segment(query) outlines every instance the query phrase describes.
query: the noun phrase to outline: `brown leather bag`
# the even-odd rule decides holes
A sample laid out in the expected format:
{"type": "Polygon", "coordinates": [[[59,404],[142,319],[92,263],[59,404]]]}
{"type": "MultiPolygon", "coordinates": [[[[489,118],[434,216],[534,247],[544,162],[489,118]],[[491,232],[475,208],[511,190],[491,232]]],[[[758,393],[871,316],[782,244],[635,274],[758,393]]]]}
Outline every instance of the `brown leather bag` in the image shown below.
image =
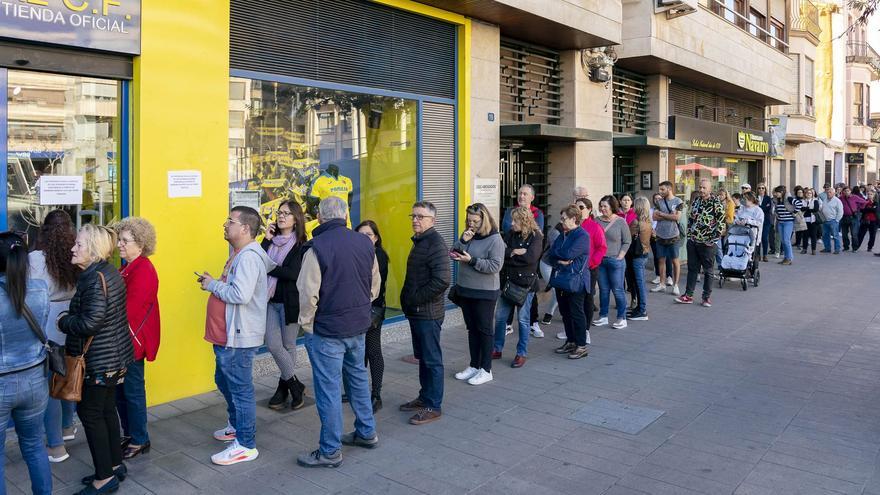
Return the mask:
{"type": "MultiPolygon", "coordinates": [[[[79,402],[81,399],[86,367],[85,356],[92,342],[93,337],[89,337],[84,345],[82,354],[78,356],[65,355],[66,371],[66,375],[63,376],[53,373],[51,381],[49,394],[52,398],[74,402],[79,402]]],[[[106,279],[102,273],[97,271],[102,283],[103,294],[107,299],[107,293],[106,279]]]]}

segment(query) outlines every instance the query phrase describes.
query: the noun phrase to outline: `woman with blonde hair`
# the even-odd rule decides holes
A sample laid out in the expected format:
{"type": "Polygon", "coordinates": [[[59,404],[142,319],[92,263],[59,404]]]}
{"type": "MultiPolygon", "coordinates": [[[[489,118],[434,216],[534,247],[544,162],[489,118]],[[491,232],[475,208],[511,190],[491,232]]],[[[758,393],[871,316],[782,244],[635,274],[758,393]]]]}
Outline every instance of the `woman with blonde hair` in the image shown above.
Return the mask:
{"type": "Polygon", "coordinates": [[[120,256],[126,263],[119,272],[126,284],[126,304],[128,328],[134,351],[134,362],[128,367],[124,383],[117,387],[117,408],[124,435],[121,441],[124,459],[130,459],[142,453],[148,453],[151,446],[147,430],[147,418],[144,371],[145,361],[155,361],[160,341],[160,315],[158,297],[159,279],[155,268],[149,259],[156,249],[156,233],[152,223],[141,217],[127,217],[114,227],[118,236],[117,245],[120,256]]]}
{"type": "Polygon", "coordinates": [[[500,291],[499,273],[504,265],[505,244],[498,231],[497,223],[484,204],[477,203],[468,207],[466,211],[467,228],[454,243],[450,255],[451,259],[459,263],[458,281],[452,290],[461,308],[467,329],[470,354],[470,362],[468,367],[455,375],[456,379],[466,381],[472,385],[480,385],[492,380],[491,366],[493,342],[493,318],[496,304],[500,291]]]}
{"type": "Polygon", "coordinates": [[[634,203],[635,219],[629,226],[632,238],[627,258],[628,262],[632,266],[633,278],[638,296],[638,305],[626,318],[630,320],[648,320],[647,311],[647,287],[645,277],[645,266],[650,250],[650,242],[653,230],[651,223],[650,203],[646,197],[637,197],[634,203]]]}
{"type": "Polygon", "coordinates": [[[518,308],[519,339],[514,360],[510,367],[519,368],[525,364],[530,330],[530,311],[535,294],[534,289],[538,280],[537,272],[543,246],[543,237],[531,211],[524,207],[516,207],[511,212],[512,226],[504,235],[505,248],[504,255],[504,263],[500,274],[501,296],[498,300],[495,315],[495,335],[492,359],[500,359],[505,342],[505,328],[507,320],[514,309],[518,308]]]}
{"type": "Polygon", "coordinates": [[[59,330],[66,334],[66,353],[71,356],[84,355],[86,364],[81,400],[77,405],[77,411],[85,431],[95,471],[93,475],[83,478],[82,483],[88,486],[78,493],[86,495],[116,492],[127,473],[122,457],[119,419],[116,410],[116,385],[122,382],[128,365],[134,361],[132,341],[129,335],[126,307],[126,292],[125,283],[116,268],[108,262],[116,242],[115,233],[106,227],[86,224],[79,231],[72,252],[72,263],[83,269],[76,282],[76,289],[67,313],[60,316],[58,323],[59,330]]]}

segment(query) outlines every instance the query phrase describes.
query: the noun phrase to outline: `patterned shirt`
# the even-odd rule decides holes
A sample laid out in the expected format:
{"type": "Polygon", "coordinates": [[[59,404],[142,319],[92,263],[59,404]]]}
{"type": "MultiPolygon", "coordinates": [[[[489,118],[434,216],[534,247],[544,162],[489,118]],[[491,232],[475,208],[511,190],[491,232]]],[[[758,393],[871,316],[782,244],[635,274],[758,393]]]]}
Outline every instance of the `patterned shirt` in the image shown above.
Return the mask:
{"type": "Polygon", "coordinates": [[[706,199],[699,197],[695,199],[690,209],[688,225],[688,239],[692,240],[699,243],[710,244],[715,242],[720,238],[725,227],[725,215],[726,217],[725,205],[716,197],[713,195],[706,199]]]}

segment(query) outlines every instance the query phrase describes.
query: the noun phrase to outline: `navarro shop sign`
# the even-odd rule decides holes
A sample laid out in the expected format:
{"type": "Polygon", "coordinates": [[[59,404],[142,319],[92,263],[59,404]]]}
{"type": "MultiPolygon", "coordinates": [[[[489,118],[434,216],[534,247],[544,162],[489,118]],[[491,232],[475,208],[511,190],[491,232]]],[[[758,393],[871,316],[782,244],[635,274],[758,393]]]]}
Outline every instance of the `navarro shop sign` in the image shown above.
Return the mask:
{"type": "Polygon", "coordinates": [[[140,0],[0,0],[0,37],[40,42],[136,55],[140,53],[140,27],[141,9],[140,0]]]}
{"type": "Polygon", "coordinates": [[[769,152],[769,142],[765,141],[764,136],[744,131],[739,131],[737,134],[737,140],[738,150],[748,152],[765,154],[769,152]]]}

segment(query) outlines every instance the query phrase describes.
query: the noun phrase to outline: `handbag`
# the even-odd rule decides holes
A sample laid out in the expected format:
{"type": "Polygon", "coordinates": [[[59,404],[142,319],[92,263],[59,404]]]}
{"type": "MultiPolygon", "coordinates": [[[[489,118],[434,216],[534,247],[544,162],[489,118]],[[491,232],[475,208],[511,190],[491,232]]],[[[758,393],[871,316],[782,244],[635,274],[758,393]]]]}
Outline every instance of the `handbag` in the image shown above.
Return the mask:
{"type": "Polygon", "coordinates": [[[522,306],[525,302],[530,291],[530,287],[519,285],[508,279],[503,286],[501,290],[501,296],[503,297],[516,306],[522,306]]]}
{"type": "Polygon", "coordinates": [[[642,256],[645,254],[644,247],[641,242],[640,238],[640,234],[638,230],[638,220],[637,223],[637,232],[632,236],[632,240],[627,253],[630,257],[637,258],[642,256]]]}
{"type": "Polygon", "coordinates": [[[371,306],[371,312],[370,316],[371,322],[371,328],[380,328],[384,320],[385,314],[385,307],[371,306]]]}
{"type": "Polygon", "coordinates": [[[454,284],[449,290],[447,296],[450,302],[451,302],[457,306],[461,306],[462,298],[458,291],[458,286],[454,284]]]}
{"type": "Polygon", "coordinates": [[[588,264],[586,260],[585,260],[579,272],[567,272],[561,273],[555,269],[548,286],[559,289],[563,291],[573,293],[580,292],[583,284],[583,280],[582,275],[585,268],[588,264]]]}
{"type": "MultiPolygon", "coordinates": [[[[49,394],[52,398],[74,402],[79,402],[82,397],[82,390],[86,368],[85,357],[92,342],[94,337],[92,336],[87,339],[81,355],[77,356],[65,355],[66,373],[64,376],[56,374],[52,375],[49,394]]],[[[102,286],[102,291],[106,299],[108,296],[106,280],[102,272],[98,271],[102,286]]]]}
{"type": "Polygon", "coordinates": [[[138,336],[152,311],[154,305],[151,303],[149,308],[141,323],[136,331],[132,330],[131,326],[129,324],[128,328],[133,340],[137,345],[142,346],[142,344],[138,338],[138,336]]]}
{"type": "MultiPolygon", "coordinates": [[[[47,356],[48,366],[51,371],[62,376],[66,374],[64,346],[48,339],[43,330],[37,323],[35,318],[27,303],[23,301],[22,311],[22,315],[35,335],[47,350],[47,356]]],[[[5,283],[0,282],[0,286],[6,291],[5,283]]]]}

